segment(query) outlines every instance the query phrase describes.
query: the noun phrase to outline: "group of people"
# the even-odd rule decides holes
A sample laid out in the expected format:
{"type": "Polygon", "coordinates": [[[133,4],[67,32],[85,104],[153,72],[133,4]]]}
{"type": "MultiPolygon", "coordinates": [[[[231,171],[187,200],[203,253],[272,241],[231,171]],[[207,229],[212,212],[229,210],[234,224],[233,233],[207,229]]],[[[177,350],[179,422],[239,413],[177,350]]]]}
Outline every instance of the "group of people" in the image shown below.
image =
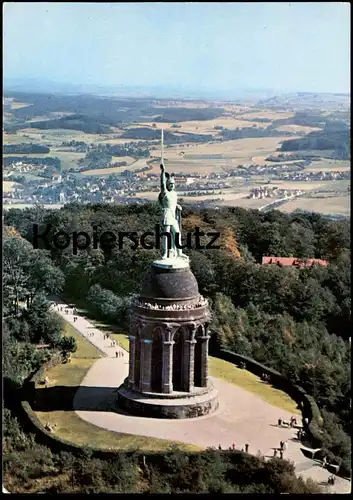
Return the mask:
{"type": "MultiPolygon", "coordinates": [[[[55,302],[52,304],[55,309],[56,307],[58,311],[63,312],[66,314],[72,314],[74,315],[73,319],[75,324],[78,318],[76,315],[77,313],[77,308],[68,308],[64,306],[59,306],[58,302],[55,302]]],[[[111,343],[111,347],[117,346],[120,347],[119,344],[117,344],[115,340],[111,339],[109,335],[108,334],[104,334],[103,336],[104,340],[109,339],[110,339],[111,343]]],[[[116,351],[116,358],[124,356],[124,352],[122,351],[116,351]]],[[[93,331],[87,333],[87,337],[94,337],[95,332],[93,331]]]]}
{"type": "Polygon", "coordinates": [[[276,457],[277,457],[278,452],[279,452],[279,456],[282,460],[283,458],[283,456],[284,450],[279,449],[275,448],[274,447],[274,451],[273,456],[276,457]]]}
{"type": "Polygon", "coordinates": [[[262,373],[261,376],[261,380],[265,381],[266,382],[270,382],[270,375],[265,373],[262,373]]]}
{"type": "Polygon", "coordinates": [[[58,311],[63,312],[66,314],[72,314],[76,315],[77,314],[77,310],[74,306],[74,308],[70,308],[63,306],[58,306],[60,305],[56,302],[53,302],[52,305],[57,308],[58,311]]]}
{"type": "MultiPolygon", "coordinates": [[[[245,445],[245,451],[244,448],[241,449],[242,452],[244,452],[244,450],[247,454],[249,449],[249,445],[247,442],[245,445]]],[[[236,444],[233,442],[231,446],[229,447],[229,451],[234,451],[236,448],[236,444]]],[[[221,452],[222,448],[221,444],[219,444],[218,448],[221,452]]]]}
{"type": "Polygon", "coordinates": [[[292,416],[289,422],[284,420],[285,419],[279,418],[278,421],[278,426],[281,427],[283,425],[290,425],[288,426],[293,427],[297,425],[297,418],[294,416],[292,416]]]}
{"type": "Polygon", "coordinates": [[[274,448],[274,451],[273,456],[276,457],[277,457],[277,453],[279,452],[279,455],[282,460],[283,458],[284,451],[286,451],[288,447],[288,443],[285,441],[280,441],[280,446],[278,450],[278,448],[274,448]]]}
{"type": "Polygon", "coordinates": [[[304,436],[305,436],[305,432],[301,429],[300,428],[297,432],[297,435],[298,441],[301,441],[304,436]]]}

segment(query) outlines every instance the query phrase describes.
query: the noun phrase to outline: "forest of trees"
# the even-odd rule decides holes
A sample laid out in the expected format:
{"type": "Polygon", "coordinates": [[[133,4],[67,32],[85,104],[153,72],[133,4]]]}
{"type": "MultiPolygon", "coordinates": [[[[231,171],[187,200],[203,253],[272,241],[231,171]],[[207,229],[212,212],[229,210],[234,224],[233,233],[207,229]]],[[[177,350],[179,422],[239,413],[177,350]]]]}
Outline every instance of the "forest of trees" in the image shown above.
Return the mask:
{"type": "Polygon", "coordinates": [[[229,129],[222,129],[221,134],[224,140],[230,140],[248,138],[278,137],[295,135],[294,133],[290,132],[279,131],[271,127],[265,127],[267,128],[259,127],[247,127],[237,128],[233,130],[229,129]]]}
{"type": "Polygon", "coordinates": [[[279,150],[284,151],[321,150],[334,150],[330,157],[342,160],[350,160],[350,131],[348,128],[341,130],[333,130],[329,128],[318,132],[312,132],[304,137],[299,139],[293,139],[283,142],[279,150]]]}
{"type": "Polygon", "coordinates": [[[162,113],[153,119],[153,121],[158,122],[167,122],[196,121],[212,120],[222,115],[225,109],[221,108],[193,108],[185,107],[187,108],[177,107],[167,107],[167,108],[157,110],[162,113]]]}
{"type": "MultiPolygon", "coordinates": [[[[197,211],[185,207],[183,211],[183,230],[190,231],[197,227],[206,231],[216,230],[221,232],[221,249],[212,251],[200,250],[189,250],[192,269],[199,283],[200,292],[209,299],[213,314],[212,328],[224,348],[250,357],[278,371],[300,385],[315,398],[323,417],[324,449],[329,459],[337,461],[346,472],[351,469],[350,426],[351,385],[350,371],[351,291],[350,220],[331,220],[319,214],[286,214],[276,211],[266,213],[238,208],[208,209],[197,211]],[[328,267],[316,266],[304,269],[282,267],[277,265],[260,265],[263,255],[289,256],[328,259],[328,267]]],[[[63,292],[73,301],[84,300],[94,315],[127,330],[129,305],[138,291],[142,275],[148,266],[157,256],[157,251],[140,249],[132,252],[127,245],[122,248],[89,248],[74,255],[70,247],[65,250],[53,249],[44,264],[61,276],[55,281],[63,286],[63,292]]],[[[159,222],[160,212],[157,203],[140,206],[88,205],[70,204],[60,210],[45,210],[39,206],[24,211],[11,209],[5,213],[5,224],[14,227],[23,238],[32,242],[32,224],[53,225],[49,240],[56,231],[85,231],[90,234],[94,225],[102,231],[136,231],[141,234],[159,222]]],[[[32,333],[30,323],[26,330],[21,327],[18,335],[27,335],[26,339],[38,338],[39,333],[32,333]]],[[[5,290],[11,300],[6,303],[6,308],[14,310],[16,299],[5,290]]],[[[31,297],[29,289],[24,296],[31,297]]],[[[222,480],[225,488],[228,483],[222,480]]]]}
{"type": "Polygon", "coordinates": [[[57,129],[61,129],[78,130],[86,133],[99,134],[110,133],[114,131],[109,125],[105,123],[108,120],[82,115],[72,115],[68,116],[64,116],[58,119],[44,120],[28,123],[27,126],[31,128],[37,128],[42,130],[57,129]]]}
{"type": "Polygon", "coordinates": [[[38,128],[62,128],[79,130],[96,133],[105,133],[111,125],[117,127],[127,123],[140,123],[153,121],[158,122],[176,122],[194,120],[210,120],[221,116],[224,112],[224,108],[210,108],[168,107],[168,99],[164,108],[163,99],[159,99],[159,108],[154,107],[154,99],[148,98],[127,98],[103,97],[85,94],[79,95],[57,95],[40,93],[13,92],[4,97],[12,97],[21,102],[29,103],[32,105],[16,109],[12,109],[11,113],[15,120],[15,124],[7,127],[8,131],[24,128],[26,122],[38,116],[48,116],[55,113],[72,113],[72,115],[57,119],[53,119],[42,122],[38,121],[29,125],[38,128]]]}

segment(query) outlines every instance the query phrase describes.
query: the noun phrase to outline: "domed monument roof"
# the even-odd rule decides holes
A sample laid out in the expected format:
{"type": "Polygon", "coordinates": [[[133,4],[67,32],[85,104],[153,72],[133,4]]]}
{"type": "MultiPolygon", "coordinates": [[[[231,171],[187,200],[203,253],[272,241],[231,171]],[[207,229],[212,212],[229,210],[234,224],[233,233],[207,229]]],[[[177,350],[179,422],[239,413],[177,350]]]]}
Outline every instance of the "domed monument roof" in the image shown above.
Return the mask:
{"type": "Polygon", "coordinates": [[[199,294],[198,285],[195,277],[189,267],[186,267],[174,269],[168,269],[158,266],[152,265],[147,271],[143,277],[140,296],[144,298],[153,299],[185,300],[197,297],[199,294]]]}

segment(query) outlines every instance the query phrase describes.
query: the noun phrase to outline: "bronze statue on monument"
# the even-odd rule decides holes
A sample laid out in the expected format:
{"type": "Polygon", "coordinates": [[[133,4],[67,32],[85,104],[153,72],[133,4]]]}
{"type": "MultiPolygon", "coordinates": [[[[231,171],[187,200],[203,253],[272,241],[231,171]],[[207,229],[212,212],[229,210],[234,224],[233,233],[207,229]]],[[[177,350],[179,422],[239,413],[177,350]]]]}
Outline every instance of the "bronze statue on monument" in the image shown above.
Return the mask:
{"type": "Polygon", "coordinates": [[[175,268],[179,262],[175,259],[182,259],[187,262],[189,258],[177,246],[181,246],[181,214],[182,208],[177,202],[177,194],[175,190],[175,183],[174,176],[166,172],[163,162],[163,131],[162,129],[161,138],[161,158],[162,162],[160,166],[161,170],[160,187],[160,193],[158,199],[163,211],[162,220],[162,224],[163,232],[170,233],[171,244],[168,246],[168,237],[163,235],[162,242],[163,253],[162,256],[162,260],[171,259],[175,262],[175,268]]]}

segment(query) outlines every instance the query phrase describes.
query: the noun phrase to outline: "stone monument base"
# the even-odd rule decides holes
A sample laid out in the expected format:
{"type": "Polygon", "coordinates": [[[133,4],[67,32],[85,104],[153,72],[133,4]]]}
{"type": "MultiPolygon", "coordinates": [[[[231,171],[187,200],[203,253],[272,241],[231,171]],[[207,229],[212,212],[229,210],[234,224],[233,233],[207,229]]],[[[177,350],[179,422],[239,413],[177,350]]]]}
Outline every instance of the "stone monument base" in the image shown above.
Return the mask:
{"type": "Polygon", "coordinates": [[[217,391],[211,382],[207,388],[196,388],[191,392],[174,392],[171,394],[143,393],[129,389],[126,382],[118,389],[118,400],[116,405],[116,409],[121,409],[132,415],[141,417],[165,419],[183,419],[199,417],[209,414],[217,410],[219,404],[217,391]]]}

